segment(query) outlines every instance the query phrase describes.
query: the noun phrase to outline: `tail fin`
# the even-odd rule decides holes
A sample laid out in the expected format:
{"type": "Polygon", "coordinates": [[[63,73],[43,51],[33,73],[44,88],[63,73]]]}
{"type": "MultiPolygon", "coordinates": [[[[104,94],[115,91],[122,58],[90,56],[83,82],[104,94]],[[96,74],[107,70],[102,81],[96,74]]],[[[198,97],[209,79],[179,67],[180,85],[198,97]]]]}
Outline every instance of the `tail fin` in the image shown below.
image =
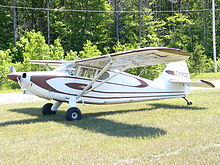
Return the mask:
{"type": "Polygon", "coordinates": [[[188,81],[190,80],[190,76],[189,71],[187,65],[185,61],[182,61],[178,62],[172,62],[168,64],[167,65],[166,67],[160,76],[159,79],[162,79],[164,81],[168,81],[173,79],[183,81],[188,81]]]}
{"type": "Polygon", "coordinates": [[[10,66],[10,71],[11,73],[15,73],[16,71],[16,69],[12,66],[10,66]]]}
{"type": "Polygon", "coordinates": [[[155,80],[154,81],[157,86],[165,90],[172,91],[184,91],[184,94],[185,96],[189,94],[190,92],[190,87],[183,84],[175,84],[171,82],[171,80],[186,81],[191,81],[190,78],[189,71],[187,65],[185,61],[181,61],[179,62],[173,62],[169,63],[163,71],[161,75],[155,80]]]}

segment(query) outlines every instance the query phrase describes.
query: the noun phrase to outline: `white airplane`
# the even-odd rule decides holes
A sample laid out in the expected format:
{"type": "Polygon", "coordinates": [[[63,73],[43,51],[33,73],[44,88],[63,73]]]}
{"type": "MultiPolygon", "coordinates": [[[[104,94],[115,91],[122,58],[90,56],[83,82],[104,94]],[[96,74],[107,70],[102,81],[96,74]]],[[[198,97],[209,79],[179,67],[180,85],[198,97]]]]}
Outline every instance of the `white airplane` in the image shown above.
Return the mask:
{"type": "Polygon", "coordinates": [[[12,73],[8,74],[8,78],[19,83],[19,84],[24,91],[24,93],[30,93],[48,100],[54,100],[56,103],[48,103],[43,106],[42,111],[43,115],[55,114],[60,105],[64,102],[68,102],[70,107],[66,113],[66,119],[71,121],[80,120],[82,116],[81,111],[77,108],[76,103],[101,104],[123,103],[149,100],[178,98],[184,98],[189,106],[193,104],[185,98],[190,92],[190,86],[215,88],[215,86],[210,82],[203,80],[195,81],[191,81],[187,65],[186,65],[185,60],[189,58],[189,54],[181,50],[172,48],[160,47],[149,47],[145,48],[142,48],[85,59],[72,61],[46,60],[31,60],[31,64],[44,64],[49,70],[48,65],[53,65],[57,67],[51,71],[27,72],[16,72],[12,66],[11,69],[12,73]],[[123,72],[128,68],[143,67],[141,66],[161,64],[163,63],[168,63],[161,75],[153,81],[123,72]]]}

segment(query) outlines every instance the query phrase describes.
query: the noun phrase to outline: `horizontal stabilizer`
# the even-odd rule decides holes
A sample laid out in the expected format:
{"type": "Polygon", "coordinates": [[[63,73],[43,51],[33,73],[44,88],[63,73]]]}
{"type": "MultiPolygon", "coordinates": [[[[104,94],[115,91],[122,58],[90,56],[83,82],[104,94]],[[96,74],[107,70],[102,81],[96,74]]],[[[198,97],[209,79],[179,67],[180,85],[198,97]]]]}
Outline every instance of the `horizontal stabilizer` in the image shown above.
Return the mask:
{"type": "Polygon", "coordinates": [[[198,87],[211,88],[215,88],[215,85],[214,84],[210,82],[205,80],[191,81],[183,81],[172,79],[170,80],[169,81],[169,82],[177,84],[183,84],[193,87],[198,87]]]}

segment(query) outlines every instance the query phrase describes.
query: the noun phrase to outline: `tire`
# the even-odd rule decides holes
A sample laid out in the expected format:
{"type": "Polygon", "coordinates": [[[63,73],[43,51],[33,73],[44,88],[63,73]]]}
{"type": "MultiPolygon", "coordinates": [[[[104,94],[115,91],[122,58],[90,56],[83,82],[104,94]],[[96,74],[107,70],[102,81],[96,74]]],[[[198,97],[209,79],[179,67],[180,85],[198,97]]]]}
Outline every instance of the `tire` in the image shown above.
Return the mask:
{"type": "Polygon", "coordinates": [[[55,114],[57,112],[55,111],[51,111],[51,109],[53,105],[52,103],[49,103],[45,104],[42,108],[42,113],[44,116],[47,115],[55,114]]]}
{"type": "Polygon", "coordinates": [[[68,109],[66,113],[66,119],[70,121],[80,120],[82,116],[82,114],[80,110],[76,107],[72,107],[68,109]]]}

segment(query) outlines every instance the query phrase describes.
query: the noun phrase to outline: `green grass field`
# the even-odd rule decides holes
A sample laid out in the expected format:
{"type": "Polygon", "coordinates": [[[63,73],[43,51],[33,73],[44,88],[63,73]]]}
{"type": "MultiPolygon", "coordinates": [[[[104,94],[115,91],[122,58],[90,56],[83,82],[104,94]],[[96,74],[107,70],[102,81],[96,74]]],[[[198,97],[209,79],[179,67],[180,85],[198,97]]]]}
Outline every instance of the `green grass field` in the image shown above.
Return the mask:
{"type": "Polygon", "coordinates": [[[205,73],[197,74],[191,73],[190,76],[192,80],[194,80],[203,79],[212,81],[213,80],[220,80],[220,72],[216,72],[218,73],[205,73]]]}
{"type": "Polygon", "coordinates": [[[0,112],[0,164],[57,164],[96,165],[100,164],[109,165],[123,165],[152,164],[156,165],[183,164],[202,164],[206,165],[209,164],[216,165],[220,163],[220,90],[197,90],[192,92],[188,98],[193,102],[193,106],[186,106],[184,99],[176,99],[113,105],[95,105],[79,106],[84,115],[81,121],[73,122],[65,120],[65,111],[69,105],[64,104],[59,112],[54,116],[42,116],[40,111],[41,107],[45,102],[19,104],[1,105],[0,112]]]}

